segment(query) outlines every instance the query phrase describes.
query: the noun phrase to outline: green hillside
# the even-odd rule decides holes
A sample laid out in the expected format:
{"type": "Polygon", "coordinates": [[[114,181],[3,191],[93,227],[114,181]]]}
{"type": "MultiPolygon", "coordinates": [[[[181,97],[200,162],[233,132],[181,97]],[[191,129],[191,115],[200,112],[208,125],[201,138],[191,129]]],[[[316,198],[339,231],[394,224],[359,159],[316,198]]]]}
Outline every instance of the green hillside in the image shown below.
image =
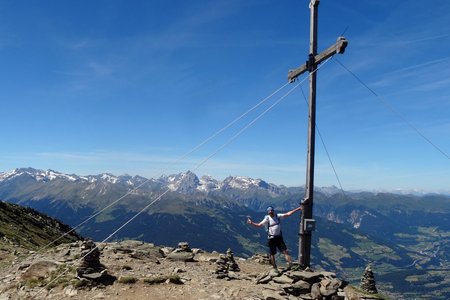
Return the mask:
{"type": "Polygon", "coordinates": [[[71,231],[70,227],[53,218],[47,216],[33,209],[0,201],[0,250],[3,256],[20,249],[36,250],[58,239],[55,244],[71,242],[82,239],[78,233],[74,232],[64,235],[65,233],[71,231]]]}

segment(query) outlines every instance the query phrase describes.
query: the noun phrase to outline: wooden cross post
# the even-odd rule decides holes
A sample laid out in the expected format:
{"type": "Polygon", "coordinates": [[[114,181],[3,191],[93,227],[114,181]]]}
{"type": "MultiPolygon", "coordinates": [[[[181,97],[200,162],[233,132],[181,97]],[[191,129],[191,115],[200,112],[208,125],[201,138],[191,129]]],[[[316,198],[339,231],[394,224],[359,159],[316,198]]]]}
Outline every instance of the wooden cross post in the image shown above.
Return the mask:
{"type": "Polygon", "coordinates": [[[315,143],[316,95],[316,74],[317,66],[322,62],[337,53],[343,54],[348,43],[344,37],[338,37],[337,42],[321,53],[317,54],[317,36],[318,10],[319,0],[310,0],[310,38],[309,57],[306,63],[294,70],[289,71],[288,75],[288,79],[291,83],[300,75],[307,71],[310,73],[309,81],[310,85],[309,92],[309,116],[308,139],[307,167],[305,197],[301,203],[302,210],[300,226],[299,251],[299,263],[301,267],[305,268],[310,266],[311,243],[312,230],[306,223],[312,218],[314,179],[314,165],[315,143]]]}

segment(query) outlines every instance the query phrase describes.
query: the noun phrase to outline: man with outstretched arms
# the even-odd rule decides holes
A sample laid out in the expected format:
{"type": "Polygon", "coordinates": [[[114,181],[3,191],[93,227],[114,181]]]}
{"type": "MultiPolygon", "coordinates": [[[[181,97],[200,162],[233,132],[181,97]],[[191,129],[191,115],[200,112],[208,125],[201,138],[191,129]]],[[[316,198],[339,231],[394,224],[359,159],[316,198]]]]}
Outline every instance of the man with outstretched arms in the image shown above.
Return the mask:
{"type": "Polygon", "coordinates": [[[248,216],[247,223],[256,227],[266,226],[268,235],[268,243],[270,259],[271,263],[274,268],[278,268],[277,267],[275,259],[275,254],[277,253],[277,249],[284,254],[289,269],[291,262],[291,256],[290,256],[286,245],[283,239],[281,228],[280,220],[284,218],[292,215],[296,212],[302,209],[301,206],[294,209],[286,213],[275,213],[273,206],[267,206],[267,214],[261,222],[257,223],[253,222],[248,216]]]}

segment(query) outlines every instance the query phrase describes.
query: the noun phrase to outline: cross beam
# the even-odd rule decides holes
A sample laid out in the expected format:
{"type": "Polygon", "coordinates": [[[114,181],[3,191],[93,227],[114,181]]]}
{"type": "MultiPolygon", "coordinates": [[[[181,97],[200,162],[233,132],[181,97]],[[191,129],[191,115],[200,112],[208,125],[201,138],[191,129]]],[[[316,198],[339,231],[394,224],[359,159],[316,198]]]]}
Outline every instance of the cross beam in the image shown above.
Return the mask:
{"type": "Polygon", "coordinates": [[[307,225],[307,221],[312,218],[314,179],[314,165],[315,143],[316,95],[316,84],[317,66],[322,62],[335,54],[343,54],[348,43],[344,37],[338,37],[337,42],[321,53],[317,54],[317,34],[318,10],[319,0],[310,0],[310,43],[309,56],[307,62],[294,70],[289,70],[288,77],[289,82],[293,82],[300,75],[307,71],[310,73],[309,80],[310,85],[309,92],[309,115],[308,138],[307,170],[306,179],[305,197],[301,203],[302,209],[299,238],[299,263],[301,267],[305,268],[310,266],[311,241],[312,233],[312,229],[307,225]]]}
{"type": "Polygon", "coordinates": [[[311,70],[313,64],[317,65],[324,61],[335,54],[343,54],[347,45],[348,45],[348,41],[343,37],[338,37],[336,43],[331,46],[327,49],[313,57],[313,61],[309,60],[302,65],[296,69],[290,70],[288,74],[288,78],[289,82],[293,82],[299,76],[305,72],[311,70]]]}

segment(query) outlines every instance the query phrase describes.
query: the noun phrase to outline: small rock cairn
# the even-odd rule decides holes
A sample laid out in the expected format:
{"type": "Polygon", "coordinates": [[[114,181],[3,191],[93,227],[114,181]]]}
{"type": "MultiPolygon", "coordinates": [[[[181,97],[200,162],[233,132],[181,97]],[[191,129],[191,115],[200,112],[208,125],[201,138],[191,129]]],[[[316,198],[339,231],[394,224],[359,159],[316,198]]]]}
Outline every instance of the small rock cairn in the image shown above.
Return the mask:
{"type": "Polygon", "coordinates": [[[85,274],[89,274],[93,273],[100,272],[106,269],[106,267],[100,263],[100,251],[92,240],[88,240],[82,242],[81,247],[81,254],[82,260],[79,267],[77,269],[77,275],[81,277],[85,274]]]}
{"type": "Polygon", "coordinates": [[[371,265],[369,264],[365,269],[362,279],[361,278],[360,288],[364,291],[371,294],[377,294],[378,292],[377,290],[375,281],[374,276],[371,265]]]}
{"type": "Polygon", "coordinates": [[[271,261],[270,260],[269,255],[265,254],[260,254],[258,253],[254,255],[249,259],[252,261],[258,263],[267,265],[271,265],[271,261]]]}
{"type": "Polygon", "coordinates": [[[231,280],[232,279],[237,279],[233,272],[238,272],[241,270],[240,269],[234,258],[234,255],[231,249],[229,248],[226,253],[226,255],[222,254],[220,255],[218,260],[216,262],[217,267],[216,268],[215,274],[217,274],[216,278],[221,279],[231,280]]]}
{"type": "Polygon", "coordinates": [[[107,285],[111,284],[115,281],[115,277],[107,274],[107,270],[105,266],[100,263],[100,258],[101,252],[92,240],[85,240],[81,245],[81,254],[82,260],[79,266],[76,271],[78,277],[90,280],[91,281],[107,285]]]}

